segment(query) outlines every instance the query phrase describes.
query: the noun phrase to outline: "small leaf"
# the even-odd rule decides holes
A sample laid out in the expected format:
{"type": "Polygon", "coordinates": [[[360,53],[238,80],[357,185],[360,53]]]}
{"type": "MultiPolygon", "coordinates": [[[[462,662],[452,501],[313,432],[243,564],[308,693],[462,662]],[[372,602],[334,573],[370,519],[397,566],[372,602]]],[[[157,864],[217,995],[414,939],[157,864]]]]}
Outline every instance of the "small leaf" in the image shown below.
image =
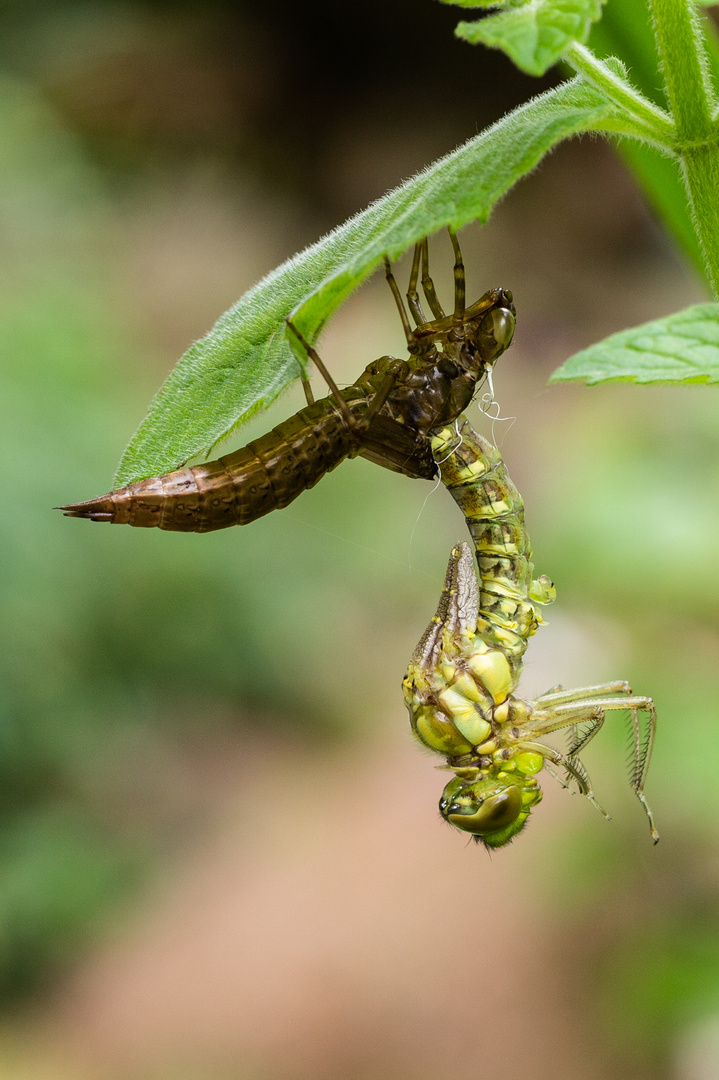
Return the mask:
{"type": "Polygon", "coordinates": [[[574,42],[586,43],[593,23],[600,19],[602,6],[605,0],[526,0],[520,7],[513,3],[508,9],[473,22],[461,22],[456,29],[456,34],[469,42],[503,50],[520,69],[531,75],[540,76],[560,60],[567,47],[574,42]]]}
{"type": "Polygon", "coordinates": [[[608,381],[630,381],[640,384],[719,383],[719,306],[713,303],[693,306],[671,315],[613,335],[571,357],[551,375],[550,382],[579,381],[592,385],[608,381]]]}
{"type": "Polygon", "coordinates": [[[184,354],[158,394],[123,457],[116,476],[117,486],[170,471],[199,454],[204,454],[242,422],[270,404],[301,372],[286,340],[288,315],[310,341],[314,341],[327,319],[352,290],[379,265],[385,252],[395,258],[419,239],[449,224],[456,230],[473,219],[486,220],[493,205],[557,143],[580,132],[611,128],[615,112],[599,91],[577,78],[538,96],[392,192],[266,276],[221,317],[213,329],[184,354]]]}
{"type": "Polygon", "coordinates": [[[505,0],[440,0],[440,2],[450,5],[468,8],[497,8],[504,5],[505,0]]]}

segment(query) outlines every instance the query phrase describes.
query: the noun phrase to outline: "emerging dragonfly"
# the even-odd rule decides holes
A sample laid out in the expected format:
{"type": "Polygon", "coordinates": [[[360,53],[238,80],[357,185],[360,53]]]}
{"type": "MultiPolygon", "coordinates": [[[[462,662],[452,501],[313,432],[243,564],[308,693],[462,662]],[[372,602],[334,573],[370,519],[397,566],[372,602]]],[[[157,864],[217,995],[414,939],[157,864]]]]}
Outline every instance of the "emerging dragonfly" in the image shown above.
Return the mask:
{"type": "Polygon", "coordinates": [[[515,312],[511,291],[492,289],[466,308],[464,267],[457,237],[450,231],[455,256],[454,275],[455,287],[454,312],[448,316],[442,309],[429,273],[427,239],[415,246],[407,298],[416,327],[412,328],[388,260],[385,272],[401,316],[409,354],[408,361],[385,356],[373,361],[354,384],[340,391],[319,356],[290,322],[289,326],[326,380],[331,395],[314,402],[307,380],[303,380],[309,405],[256,441],[217,460],[136,482],[90,501],[60,507],[68,516],[176,531],[206,532],[253,521],[275,509],[283,508],[346,458],[358,455],[411,477],[432,479],[437,473],[427,435],[430,430],[454,421],[470,403],[480,382],[513,340],[515,312]],[[422,289],[434,319],[426,319],[417,288],[421,268],[422,289]]]}
{"type": "Polygon", "coordinates": [[[502,847],[521,831],[542,795],[536,776],[544,766],[566,788],[572,782],[606,816],[596,801],[587,772],[578,756],[601,729],[607,711],[627,710],[633,726],[631,784],[646,813],[654,842],[660,839],[643,792],[655,734],[656,714],[651,698],[634,695],[628,683],[620,681],[570,690],[558,687],[530,702],[515,696],[528,639],[542,622],[537,605],[551,603],[556,590],[546,576],[532,581],[531,549],[524,523],[523,500],[507,474],[499,451],[474,431],[465,418],[432,434],[431,443],[444,483],[463,512],[477,552],[479,583],[470,546],[462,541],[453,548],[438,609],[413,654],[403,686],[413,732],[426,747],[444,755],[455,776],[445,787],[439,806],[443,818],[489,848],[502,847]],[[569,728],[569,746],[564,754],[543,742],[544,735],[569,728]],[[564,771],[566,782],[553,771],[552,765],[564,771]]]}

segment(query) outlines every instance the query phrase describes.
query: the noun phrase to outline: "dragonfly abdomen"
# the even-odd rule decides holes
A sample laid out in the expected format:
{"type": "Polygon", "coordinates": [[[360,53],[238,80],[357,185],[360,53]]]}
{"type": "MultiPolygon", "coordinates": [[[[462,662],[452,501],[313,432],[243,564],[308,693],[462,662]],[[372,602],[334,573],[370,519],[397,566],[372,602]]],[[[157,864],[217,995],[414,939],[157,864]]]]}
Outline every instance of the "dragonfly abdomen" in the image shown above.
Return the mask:
{"type": "Polygon", "coordinates": [[[633,694],[627,681],[615,681],[569,690],[558,686],[530,702],[515,696],[525,647],[541,621],[535,606],[552,602],[556,591],[547,576],[532,580],[531,550],[524,523],[523,501],[506,473],[498,450],[476,433],[465,419],[435,431],[430,443],[444,483],[462,511],[474,541],[479,574],[474,573],[471,549],[462,541],[452,550],[438,609],[413,654],[403,686],[413,732],[424,746],[447,757],[447,765],[455,774],[440,798],[441,817],[489,848],[502,847],[520,832],[542,796],[537,777],[542,768],[559,767],[566,775],[565,788],[571,783],[601,811],[579,753],[599,732],[609,711],[625,711],[630,715],[632,748],[630,782],[646,814],[654,843],[660,838],[643,791],[656,731],[656,713],[652,698],[633,694]],[[564,754],[542,739],[565,728],[569,733],[569,747],[564,754]]]}
{"type": "Polygon", "coordinates": [[[240,524],[247,524],[272,511],[286,506],[358,449],[355,436],[331,399],[324,399],[309,406],[247,446],[213,461],[177,470],[159,477],[139,481],[95,499],[62,507],[67,515],[140,527],[156,527],[164,530],[187,532],[209,532],[240,524]]]}
{"type": "Polygon", "coordinates": [[[435,432],[431,441],[434,456],[441,468],[442,480],[464,515],[475,546],[479,571],[479,623],[486,638],[503,650],[516,673],[530,637],[536,630],[539,620],[530,593],[532,589],[531,547],[524,523],[524,505],[522,497],[508,475],[499,451],[473,429],[466,419],[435,432]]]}

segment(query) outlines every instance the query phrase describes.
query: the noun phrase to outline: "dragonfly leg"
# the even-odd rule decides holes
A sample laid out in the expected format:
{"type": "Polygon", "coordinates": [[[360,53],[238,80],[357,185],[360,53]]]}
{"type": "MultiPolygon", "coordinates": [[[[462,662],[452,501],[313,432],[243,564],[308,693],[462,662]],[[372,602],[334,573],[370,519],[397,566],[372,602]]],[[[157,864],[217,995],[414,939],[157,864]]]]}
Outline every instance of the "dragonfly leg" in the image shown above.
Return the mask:
{"type": "MultiPolygon", "coordinates": [[[[595,718],[591,715],[611,711],[627,711],[630,715],[632,738],[632,763],[630,783],[646,814],[654,843],[658,842],[659,836],[651,809],[644,795],[644,787],[653,749],[657,722],[655,706],[651,698],[632,694],[628,683],[620,681],[597,686],[545,694],[534,703],[540,707],[526,726],[526,732],[542,735],[595,718]],[[646,729],[643,735],[639,717],[640,712],[647,716],[646,729]]],[[[593,722],[588,730],[582,734],[574,733],[567,759],[577,766],[577,754],[584,749],[601,727],[601,723],[593,722]]]]}
{"type": "Polygon", "coordinates": [[[429,263],[428,242],[426,237],[422,242],[421,248],[422,252],[422,275],[421,279],[423,291],[434,316],[437,319],[444,319],[446,316],[438,299],[433,281],[429,272],[429,263]]]}
{"type": "MultiPolygon", "coordinates": [[[[539,710],[532,715],[526,723],[522,725],[520,738],[526,735],[546,735],[564,728],[573,727],[581,723],[599,721],[599,726],[592,733],[596,734],[604,719],[604,702],[591,700],[560,705],[550,709],[539,710]]],[[[582,738],[581,745],[586,745],[591,737],[582,738]]],[[[574,747],[570,753],[577,753],[574,747]]],[[[630,707],[625,704],[625,708],[630,707]]]]}
{"type": "Polygon", "coordinates": [[[426,324],[427,321],[421,306],[417,285],[419,274],[421,256],[423,243],[426,243],[426,240],[415,245],[412,265],[408,287],[407,298],[408,305],[418,327],[426,324]]]}
{"type": "Polygon", "coordinates": [[[544,768],[547,772],[561,787],[572,795],[576,794],[576,793],[568,781],[566,781],[545,761],[544,768]]]}
{"type": "Polygon", "coordinates": [[[603,710],[629,711],[632,728],[632,768],[630,776],[630,783],[647,817],[653,841],[657,843],[660,838],[651,809],[644,795],[644,786],[651,758],[656,732],[657,717],[653,701],[650,697],[630,695],[626,698],[618,697],[596,700],[603,710]],[[642,735],[639,717],[640,711],[647,716],[646,732],[642,735]]]}
{"type": "Polygon", "coordinates": [[[385,254],[384,261],[386,278],[391,290],[396,303],[408,345],[412,342],[413,336],[409,321],[401,294],[392,270],[389,258],[385,254]]]}
{"type": "Polygon", "coordinates": [[[454,321],[456,326],[463,326],[465,319],[465,276],[463,260],[458,238],[453,230],[448,229],[455,256],[454,272],[455,290],[455,300],[454,321]]]}
{"type": "Polygon", "coordinates": [[[388,363],[385,375],[379,387],[374,394],[362,418],[362,426],[368,426],[384,405],[399,379],[406,375],[408,368],[407,361],[387,357],[388,363]]]}
{"type": "Polygon", "coordinates": [[[341,412],[348,428],[353,429],[357,426],[357,421],[351,412],[347,403],[341,394],[331,374],[317,352],[305,339],[298,329],[287,317],[285,322],[305,350],[308,356],[314,363],[327,383],[331,393],[341,412]]]}
{"type": "Polygon", "coordinates": [[[598,802],[594,794],[588,774],[582,765],[578,760],[573,760],[543,743],[526,740],[521,740],[521,748],[533,751],[540,754],[545,760],[549,760],[557,766],[562,768],[576,783],[580,793],[585,796],[606,819],[610,821],[610,816],[598,802]]]}
{"type": "Polygon", "coordinates": [[[651,698],[635,699],[633,703],[644,702],[638,705],[638,709],[632,709],[631,713],[633,737],[633,766],[631,778],[632,787],[644,810],[648,819],[654,844],[659,840],[659,835],[655,825],[653,814],[643,793],[644,786],[651,758],[656,731],[657,720],[655,707],[651,698]],[[647,726],[646,735],[642,739],[638,715],[639,710],[646,712],[647,716],[647,726]]]}
{"type": "MultiPolygon", "coordinates": [[[[382,408],[395,387],[398,380],[406,375],[409,366],[406,361],[389,357],[382,358],[387,361],[384,377],[379,387],[373,395],[365,412],[359,418],[353,414],[331,375],[315,349],[309,344],[299,330],[290,320],[286,319],[287,324],[299,341],[326,381],[349,429],[355,432],[359,442],[362,443],[361,433],[367,430],[382,408]]],[[[308,382],[303,379],[306,394],[312,392],[308,382]]]]}
{"type": "Polygon", "coordinates": [[[312,405],[315,400],[310,381],[305,376],[301,376],[301,380],[306,399],[308,405],[312,405]]]}
{"type": "Polygon", "coordinates": [[[605,695],[632,694],[630,684],[622,679],[602,684],[566,690],[562,687],[558,687],[547,692],[536,699],[534,704],[542,708],[550,708],[555,705],[565,704],[571,702],[605,695]]]}

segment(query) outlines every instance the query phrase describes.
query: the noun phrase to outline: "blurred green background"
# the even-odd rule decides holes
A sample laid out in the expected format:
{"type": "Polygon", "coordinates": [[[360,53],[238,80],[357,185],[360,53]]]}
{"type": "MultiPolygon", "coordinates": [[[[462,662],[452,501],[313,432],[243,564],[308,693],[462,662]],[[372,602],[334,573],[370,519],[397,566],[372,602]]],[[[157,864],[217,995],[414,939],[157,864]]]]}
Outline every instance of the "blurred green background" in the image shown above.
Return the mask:
{"type": "MultiPolygon", "coordinates": [[[[471,293],[498,283],[514,289],[519,315],[517,338],[494,377],[503,420],[473,419],[499,445],[525,500],[537,567],[557,582],[559,601],[528,653],[525,692],[623,677],[656,700],[661,727],[647,790],[663,839],[656,851],[625,777],[626,734],[615,719],[586,759],[611,824],[552,784],[526,835],[491,859],[442,826],[435,806],[445,779],[410,740],[398,682],[437,601],[449,547],[464,527],[443,492],[354,460],[283,512],[216,536],[183,536],[70,522],[49,508],[106,491],[123,447],[176,356],[265,271],[540,88],[500,57],[453,41],[454,11],[426,2],[330,4],[40,2],[0,8],[0,358],[3,462],[0,759],[0,1065],[3,1077],[223,1080],[227,1078],[429,1078],[581,1075],[589,1080],[708,1080],[719,1074],[719,812],[714,810],[718,681],[719,404],[715,388],[546,387],[547,376],[570,353],[612,332],[705,298],[704,289],[645,208],[633,182],[608,145],[588,140],[565,145],[503,203],[488,226],[462,233],[471,293]]],[[[402,337],[384,281],[373,280],[341,310],[322,340],[322,354],[339,381],[350,382],[375,355],[402,352],[402,337]]],[[[238,446],[302,406],[294,390],[231,443],[238,446]]],[[[431,247],[439,288],[450,289],[449,246],[438,236],[431,247]]]]}

